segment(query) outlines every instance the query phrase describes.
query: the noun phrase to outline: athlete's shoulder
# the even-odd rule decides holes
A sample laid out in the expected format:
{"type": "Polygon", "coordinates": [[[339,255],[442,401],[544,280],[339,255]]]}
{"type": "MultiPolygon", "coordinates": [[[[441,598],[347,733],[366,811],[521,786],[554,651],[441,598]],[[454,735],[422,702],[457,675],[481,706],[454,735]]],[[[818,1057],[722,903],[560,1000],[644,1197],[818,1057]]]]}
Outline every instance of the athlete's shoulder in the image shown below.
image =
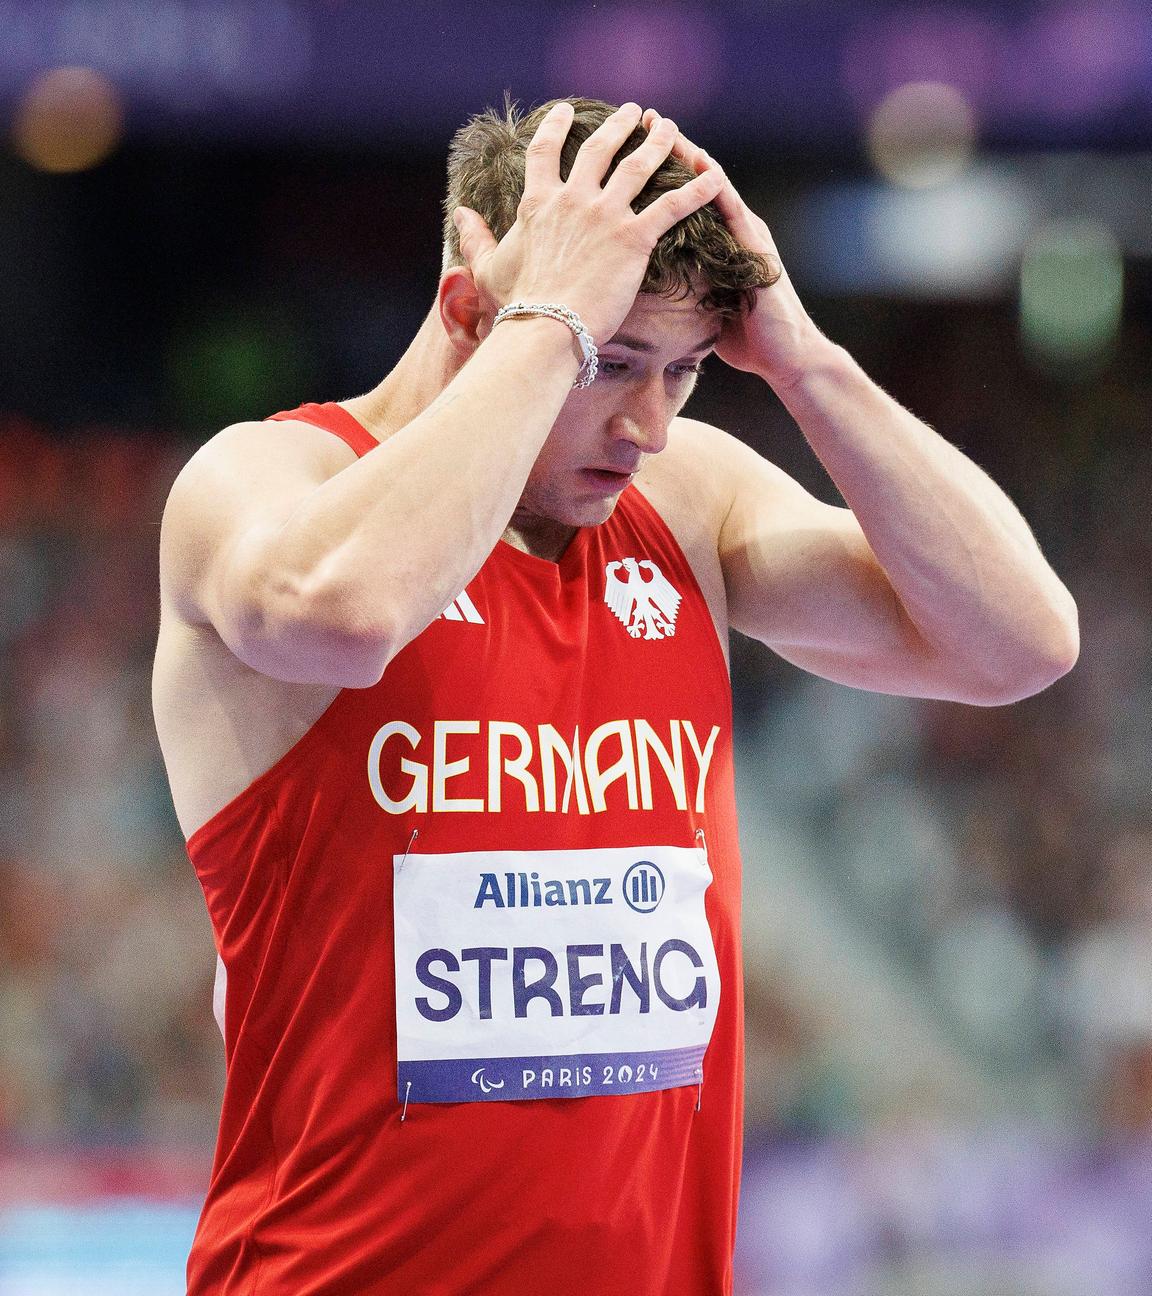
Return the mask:
{"type": "Polygon", "coordinates": [[[712,589],[718,562],[719,537],[733,498],[731,474],[725,465],[724,445],[731,438],[721,430],[698,420],[676,417],[670,425],[665,449],[647,459],[635,485],[665,523],[695,572],[702,587],[712,589]]]}
{"type": "Polygon", "coordinates": [[[732,500],[735,481],[731,447],[741,445],[736,439],[721,429],[696,419],[677,417],[670,424],[666,448],[646,461],[638,485],[675,531],[679,526],[703,524],[716,535],[732,500]]]}
{"type": "Polygon", "coordinates": [[[242,421],[226,426],[201,444],[182,469],[181,477],[209,477],[222,470],[229,472],[277,464],[290,469],[296,467],[312,474],[333,475],[353,459],[354,454],[341,438],[326,429],[299,419],[267,420],[242,421]]]}
{"type": "Polygon", "coordinates": [[[713,424],[694,418],[678,416],[671,422],[666,450],[659,458],[664,459],[670,472],[703,487],[725,491],[731,487],[744,469],[749,455],[759,458],[752,449],[733,434],[713,424]]]}
{"type": "Polygon", "coordinates": [[[739,476],[746,468],[749,459],[762,460],[762,456],[737,436],[715,425],[693,418],[678,416],[671,423],[668,446],[678,471],[708,475],[722,479],[730,475],[739,476]]]}
{"type": "Polygon", "coordinates": [[[293,490],[304,484],[318,485],[340,471],[356,458],[353,451],[338,437],[321,428],[298,420],[264,421],[235,422],[216,433],[197,448],[178,473],[169,495],[165,513],[231,512],[238,503],[253,507],[262,499],[275,499],[284,489],[293,490]]]}
{"type": "Polygon", "coordinates": [[[735,435],[697,419],[679,417],[673,420],[669,438],[668,472],[686,482],[705,499],[717,496],[725,501],[725,513],[738,497],[746,499],[750,494],[760,498],[793,498],[801,489],[796,481],[782,468],[735,435]]]}
{"type": "Polygon", "coordinates": [[[205,568],[237,535],[253,526],[276,526],[301,499],[355,460],[354,452],[337,437],[319,427],[296,421],[245,421],[229,425],[205,441],[184,464],[170,488],[161,523],[160,564],[162,590],[180,604],[181,594],[200,584],[205,568]]]}

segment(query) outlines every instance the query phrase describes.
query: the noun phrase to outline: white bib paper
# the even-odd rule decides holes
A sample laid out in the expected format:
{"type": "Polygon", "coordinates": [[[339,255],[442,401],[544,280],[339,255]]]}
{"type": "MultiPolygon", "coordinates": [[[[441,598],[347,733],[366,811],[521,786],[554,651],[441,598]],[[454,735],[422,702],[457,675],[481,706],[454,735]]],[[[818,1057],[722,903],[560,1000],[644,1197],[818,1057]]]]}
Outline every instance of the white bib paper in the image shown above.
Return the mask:
{"type": "Polygon", "coordinates": [[[394,857],[395,939],[399,1098],[415,1103],[576,1097],[641,1092],[697,1084],[722,990],[703,898],[713,877],[702,849],[647,845],[635,848],[412,854],[394,857]]]}

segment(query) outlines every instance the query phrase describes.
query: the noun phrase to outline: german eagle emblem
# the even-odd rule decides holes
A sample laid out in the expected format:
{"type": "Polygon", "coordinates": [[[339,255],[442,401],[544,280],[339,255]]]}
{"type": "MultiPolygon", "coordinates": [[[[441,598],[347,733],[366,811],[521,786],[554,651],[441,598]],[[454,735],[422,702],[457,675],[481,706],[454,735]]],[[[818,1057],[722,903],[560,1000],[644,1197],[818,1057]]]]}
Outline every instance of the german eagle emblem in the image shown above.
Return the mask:
{"type": "Polygon", "coordinates": [[[675,621],[682,598],[653,562],[629,557],[606,565],[605,603],[621,622],[631,637],[657,640],[675,635],[675,621]]]}

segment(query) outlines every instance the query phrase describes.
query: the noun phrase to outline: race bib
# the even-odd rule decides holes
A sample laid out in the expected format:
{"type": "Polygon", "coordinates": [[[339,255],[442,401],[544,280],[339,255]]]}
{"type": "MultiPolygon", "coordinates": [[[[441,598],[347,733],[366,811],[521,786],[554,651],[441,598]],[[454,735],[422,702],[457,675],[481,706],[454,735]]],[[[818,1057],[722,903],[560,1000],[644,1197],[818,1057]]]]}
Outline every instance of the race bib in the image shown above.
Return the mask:
{"type": "Polygon", "coordinates": [[[703,898],[713,877],[702,849],[647,845],[639,848],[415,854],[394,857],[395,943],[399,1099],[411,1102],[500,1101],[635,1093],[697,1084],[722,990],[703,898]]]}

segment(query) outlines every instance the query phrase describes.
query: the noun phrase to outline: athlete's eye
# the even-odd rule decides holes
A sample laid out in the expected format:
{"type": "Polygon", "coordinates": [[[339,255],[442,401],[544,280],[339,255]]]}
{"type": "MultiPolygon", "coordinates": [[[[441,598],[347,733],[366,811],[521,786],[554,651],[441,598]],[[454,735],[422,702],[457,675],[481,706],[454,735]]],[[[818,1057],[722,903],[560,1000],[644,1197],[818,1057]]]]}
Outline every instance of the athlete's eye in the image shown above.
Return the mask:
{"type": "MultiPolygon", "coordinates": [[[[606,378],[623,378],[629,376],[633,373],[633,367],[630,363],[623,361],[601,359],[599,363],[599,374],[606,378]]],[[[694,365],[686,364],[672,364],[667,367],[666,373],[676,380],[683,380],[699,375],[702,366],[698,363],[694,365]]]]}

